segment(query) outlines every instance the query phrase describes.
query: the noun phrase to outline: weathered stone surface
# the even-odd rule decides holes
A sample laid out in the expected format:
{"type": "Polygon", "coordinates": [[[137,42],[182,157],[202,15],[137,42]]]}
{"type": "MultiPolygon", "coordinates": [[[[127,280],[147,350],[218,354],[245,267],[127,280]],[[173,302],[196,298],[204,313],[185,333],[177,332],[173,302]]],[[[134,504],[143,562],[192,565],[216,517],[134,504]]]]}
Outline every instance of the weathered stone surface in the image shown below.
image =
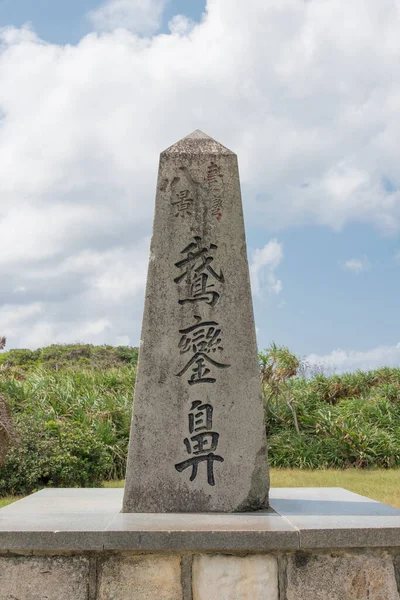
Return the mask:
{"type": "Polygon", "coordinates": [[[118,555],[105,559],[102,563],[99,570],[99,577],[98,600],[182,600],[182,595],[180,557],[176,556],[164,557],[151,555],[141,556],[129,556],[118,555]]]}
{"type": "Polygon", "coordinates": [[[123,512],[229,512],[259,509],[268,505],[268,469],[256,343],[237,162],[236,155],[201,132],[195,132],[161,154],[153,235],[152,239],[125,491],[123,512]]]}
{"type": "Polygon", "coordinates": [[[216,555],[202,555],[194,558],[193,569],[193,600],[278,600],[278,576],[277,561],[275,557],[266,555],[258,555],[246,557],[239,557],[216,555]]]}
{"type": "Polygon", "coordinates": [[[87,600],[88,596],[89,574],[89,559],[85,557],[39,556],[0,556],[0,600],[87,600]]]}
{"type": "Polygon", "coordinates": [[[286,592],[287,600],[399,600],[400,596],[397,588],[392,557],[389,553],[376,551],[375,553],[348,553],[342,552],[322,554],[299,552],[289,558],[287,569],[287,588],[286,592]]]}

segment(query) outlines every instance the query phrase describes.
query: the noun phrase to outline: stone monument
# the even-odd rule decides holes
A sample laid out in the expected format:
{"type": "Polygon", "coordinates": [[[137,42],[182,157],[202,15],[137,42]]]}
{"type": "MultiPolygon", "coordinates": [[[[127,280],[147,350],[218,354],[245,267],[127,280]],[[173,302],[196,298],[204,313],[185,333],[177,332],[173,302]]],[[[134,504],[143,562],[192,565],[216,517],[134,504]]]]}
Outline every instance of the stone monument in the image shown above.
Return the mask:
{"type": "Polygon", "coordinates": [[[249,600],[400,600],[400,510],[338,488],[277,488],[269,493],[270,509],[249,514],[245,511],[268,506],[268,473],[255,339],[236,155],[202,133],[197,131],[161,154],[155,216],[125,494],[122,489],[44,489],[0,509],[0,600],[249,600]]]}
{"type": "Polygon", "coordinates": [[[235,154],[200,131],[196,131],[161,153],[142,331],[123,507],[123,512],[230,512],[256,510],[267,507],[269,486],[266,442],[256,342],[237,159],[235,154]]]}

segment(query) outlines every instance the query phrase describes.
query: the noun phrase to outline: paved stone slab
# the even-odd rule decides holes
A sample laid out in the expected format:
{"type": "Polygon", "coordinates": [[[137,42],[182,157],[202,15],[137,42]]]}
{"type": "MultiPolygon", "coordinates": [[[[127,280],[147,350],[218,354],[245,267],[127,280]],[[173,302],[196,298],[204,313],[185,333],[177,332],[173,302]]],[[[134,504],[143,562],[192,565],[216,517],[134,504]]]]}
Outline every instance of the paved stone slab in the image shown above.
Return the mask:
{"type": "Polygon", "coordinates": [[[400,511],[391,507],[339,488],[280,488],[271,490],[271,503],[274,510],[232,514],[220,513],[187,514],[183,513],[120,513],[123,489],[43,490],[0,510],[0,550],[126,550],[153,551],[161,550],[226,551],[264,551],[270,549],[295,550],[300,548],[400,547],[400,511]]]}
{"type": "Polygon", "coordinates": [[[39,515],[37,514],[52,515],[56,515],[62,518],[66,518],[71,514],[77,517],[93,518],[95,520],[103,519],[109,522],[115,515],[115,513],[121,511],[123,493],[123,489],[83,488],[62,488],[54,489],[50,488],[41,490],[3,508],[0,514],[0,525],[2,514],[10,515],[15,513],[17,515],[26,514],[39,515]]]}
{"type": "Polygon", "coordinates": [[[270,501],[273,509],[288,520],[299,532],[301,548],[362,547],[400,547],[400,510],[367,498],[341,488],[276,488],[271,491],[270,501]]]}
{"type": "Polygon", "coordinates": [[[278,576],[277,561],[275,557],[263,555],[244,557],[238,557],[214,555],[202,555],[194,557],[193,566],[193,600],[278,600],[278,576]]]}
{"type": "Polygon", "coordinates": [[[364,553],[356,554],[339,552],[335,553],[319,554],[300,552],[289,558],[287,568],[287,579],[286,600],[400,600],[395,577],[392,558],[386,551],[379,554],[364,553]]]}
{"type": "Polygon", "coordinates": [[[89,574],[89,559],[83,556],[75,557],[18,556],[0,556],[0,600],[87,600],[88,596],[89,574]]]}
{"type": "Polygon", "coordinates": [[[101,549],[103,544],[104,531],[121,509],[123,489],[96,489],[62,488],[60,489],[45,489],[38,492],[0,509],[0,549],[59,550],[65,549],[82,550],[90,550],[101,549]]]}
{"type": "Polygon", "coordinates": [[[151,555],[149,556],[138,556],[128,557],[115,556],[101,561],[99,571],[98,600],[182,600],[181,572],[180,557],[163,557],[151,555]]]}
{"type": "Polygon", "coordinates": [[[298,532],[288,522],[277,514],[272,512],[259,512],[255,513],[227,514],[210,513],[206,514],[119,514],[107,528],[104,543],[104,548],[131,548],[133,543],[139,548],[150,550],[154,548],[176,550],[253,551],[269,549],[293,549],[298,548],[298,532]]]}
{"type": "Polygon", "coordinates": [[[58,488],[60,489],[45,489],[0,509],[0,549],[21,550],[94,550],[103,548],[104,530],[121,510],[123,489],[58,488]]]}
{"type": "Polygon", "coordinates": [[[156,203],[134,405],[123,512],[228,512],[254,510],[267,507],[269,483],[264,422],[256,340],[250,286],[237,159],[235,154],[202,132],[196,131],[161,154],[157,188],[156,203]]]}
{"type": "Polygon", "coordinates": [[[228,514],[194,514],[148,513],[126,514],[120,513],[123,489],[72,489],[56,489],[41,491],[0,510],[0,549],[20,549],[85,550],[108,549],[155,550],[159,549],[182,550],[253,550],[269,548],[296,549],[298,545],[298,535],[295,528],[273,511],[252,513],[228,514]]]}

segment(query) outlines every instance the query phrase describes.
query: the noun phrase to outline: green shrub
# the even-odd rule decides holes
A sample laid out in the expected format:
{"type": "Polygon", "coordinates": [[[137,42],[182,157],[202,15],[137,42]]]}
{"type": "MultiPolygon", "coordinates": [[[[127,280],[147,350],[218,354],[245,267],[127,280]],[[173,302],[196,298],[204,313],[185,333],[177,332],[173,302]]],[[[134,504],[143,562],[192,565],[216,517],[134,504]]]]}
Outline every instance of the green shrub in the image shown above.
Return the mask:
{"type": "MultiPolygon", "coordinates": [[[[11,411],[7,401],[4,395],[0,393],[0,468],[3,464],[7,453],[10,446],[13,442],[15,433],[13,428],[11,411]]],[[[0,339],[0,345],[1,343],[1,337],[0,339]]]]}
{"type": "Polygon", "coordinates": [[[100,485],[109,472],[112,460],[104,445],[90,431],[84,431],[75,423],[64,421],[48,421],[42,423],[32,415],[19,415],[15,421],[17,441],[7,455],[4,466],[0,471],[0,496],[8,494],[27,494],[39,488],[47,486],[58,487],[95,487],[100,485]]]}
{"type": "Polygon", "coordinates": [[[127,364],[136,365],[138,358],[138,348],[126,346],[113,347],[111,346],[94,346],[90,344],[73,344],[57,345],[55,344],[50,346],[32,351],[28,349],[13,349],[0,355],[0,367],[17,368],[23,371],[30,371],[36,367],[43,367],[54,370],[76,368],[81,369],[85,367],[92,369],[102,369],[117,368],[127,364]]]}
{"type": "MultiPolygon", "coordinates": [[[[0,390],[11,410],[19,443],[9,451],[4,467],[0,469],[0,494],[26,493],[43,486],[97,486],[103,480],[124,478],[136,374],[137,354],[136,348],[82,345],[53,346],[36,350],[11,350],[0,355],[0,390]]],[[[300,376],[302,363],[285,348],[272,346],[269,352],[260,355],[266,424],[269,443],[269,459],[272,467],[323,468],[373,467],[400,468],[400,369],[385,369],[326,377],[320,374],[307,378],[300,376]]]]}
{"type": "Polygon", "coordinates": [[[291,412],[287,406],[281,405],[279,419],[274,411],[267,411],[266,417],[269,442],[269,456],[270,464],[275,467],[314,468],[346,468],[350,467],[369,468],[375,467],[388,468],[400,467],[400,403],[398,396],[400,369],[380,369],[374,372],[347,374],[342,376],[324,377],[319,375],[310,379],[296,378],[291,381],[291,389],[296,408],[300,433],[298,434],[294,426],[291,412]]]}
{"type": "Polygon", "coordinates": [[[50,421],[64,421],[70,423],[101,442],[111,458],[109,469],[105,474],[104,479],[120,479],[124,477],[133,401],[133,394],[136,372],[134,367],[126,365],[118,368],[99,369],[95,368],[65,368],[54,371],[44,367],[34,367],[21,378],[19,372],[16,378],[14,369],[9,369],[0,374],[0,390],[8,400],[14,416],[23,415],[30,415],[40,423],[50,421]]]}

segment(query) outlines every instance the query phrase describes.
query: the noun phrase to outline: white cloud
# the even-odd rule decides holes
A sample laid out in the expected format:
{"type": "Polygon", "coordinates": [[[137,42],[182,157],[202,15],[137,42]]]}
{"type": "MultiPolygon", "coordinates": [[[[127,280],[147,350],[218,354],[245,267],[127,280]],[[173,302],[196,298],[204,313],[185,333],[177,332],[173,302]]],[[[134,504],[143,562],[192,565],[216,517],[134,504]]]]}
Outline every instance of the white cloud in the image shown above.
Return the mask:
{"type": "Polygon", "coordinates": [[[168,23],[168,27],[171,33],[175,35],[187,35],[196,25],[194,21],[184,15],[179,15],[174,16],[168,23]]]}
{"type": "MultiPolygon", "coordinates": [[[[271,231],[294,225],[321,224],[338,229],[351,222],[368,223],[388,234],[400,231],[400,156],[397,149],[400,132],[400,73],[398,68],[400,15],[396,0],[345,0],[309,2],[294,0],[249,0],[245,3],[228,0],[208,0],[206,15],[197,26],[181,17],[172,20],[171,33],[151,36],[159,25],[163,2],[112,1],[104,4],[90,16],[100,31],[85,36],[77,45],[58,46],[39,39],[30,28],[0,30],[0,308],[12,305],[21,322],[0,321],[0,329],[12,328],[14,345],[36,344],[84,332],[95,341],[114,342],[119,335],[138,340],[147,257],[145,249],[150,232],[159,151],[199,127],[238,153],[247,222],[271,231]],[[25,318],[18,308],[40,304],[44,311],[25,318]],[[92,323],[109,324],[100,331],[92,323]]],[[[256,268],[256,288],[264,283],[278,293],[281,285],[267,262],[256,268]]]]}
{"type": "Polygon", "coordinates": [[[116,345],[126,346],[130,345],[130,340],[129,336],[125,335],[121,335],[123,336],[117,336],[115,342],[116,345]]]}
{"type": "Polygon", "coordinates": [[[117,28],[124,28],[139,34],[151,34],[155,32],[160,28],[163,11],[167,0],[109,0],[96,9],[89,12],[88,16],[96,30],[103,31],[111,31],[117,28]]]}
{"type": "Polygon", "coordinates": [[[33,348],[54,343],[81,342],[100,344],[104,343],[121,344],[130,339],[125,332],[133,329],[138,337],[147,266],[148,248],[149,238],[145,238],[133,247],[129,246],[102,251],[83,251],[67,258],[52,263],[47,266],[41,262],[37,265],[20,265],[17,281],[24,280],[24,286],[17,286],[13,288],[10,281],[9,299],[15,303],[0,307],[0,319],[1,329],[8,338],[7,348],[22,346],[33,348]],[[42,300],[28,303],[30,299],[42,300]]]}
{"type": "Polygon", "coordinates": [[[283,252],[282,245],[276,239],[272,239],[261,249],[256,249],[252,254],[250,265],[250,273],[253,293],[261,296],[264,286],[267,292],[278,294],[282,291],[282,282],[276,277],[275,272],[280,263],[283,258],[283,252]]]}
{"type": "Polygon", "coordinates": [[[10,305],[6,304],[0,307],[0,322],[3,324],[1,325],[10,331],[17,322],[18,324],[27,320],[33,316],[37,316],[39,313],[43,312],[43,306],[39,303],[33,303],[29,305],[10,305]]]}
{"type": "Polygon", "coordinates": [[[400,367],[400,342],[392,346],[381,346],[365,351],[346,350],[338,349],[326,355],[309,354],[306,358],[306,362],[311,366],[322,366],[328,372],[335,372],[339,373],[348,372],[352,372],[358,370],[370,370],[385,366],[388,367],[400,367]]]}
{"type": "Polygon", "coordinates": [[[366,256],[359,258],[352,258],[345,261],[344,265],[344,269],[357,274],[365,271],[371,268],[371,265],[366,256]]]}
{"type": "MultiPolygon", "coordinates": [[[[84,323],[77,323],[75,326],[68,322],[62,322],[52,323],[45,318],[42,320],[37,320],[32,327],[28,328],[24,333],[24,345],[29,348],[41,347],[55,343],[84,343],[103,344],[107,333],[111,328],[111,322],[103,318],[93,320],[89,320],[84,323]]],[[[12,347],[13,337],[9,335],[7,347],[12,347]]]]}

